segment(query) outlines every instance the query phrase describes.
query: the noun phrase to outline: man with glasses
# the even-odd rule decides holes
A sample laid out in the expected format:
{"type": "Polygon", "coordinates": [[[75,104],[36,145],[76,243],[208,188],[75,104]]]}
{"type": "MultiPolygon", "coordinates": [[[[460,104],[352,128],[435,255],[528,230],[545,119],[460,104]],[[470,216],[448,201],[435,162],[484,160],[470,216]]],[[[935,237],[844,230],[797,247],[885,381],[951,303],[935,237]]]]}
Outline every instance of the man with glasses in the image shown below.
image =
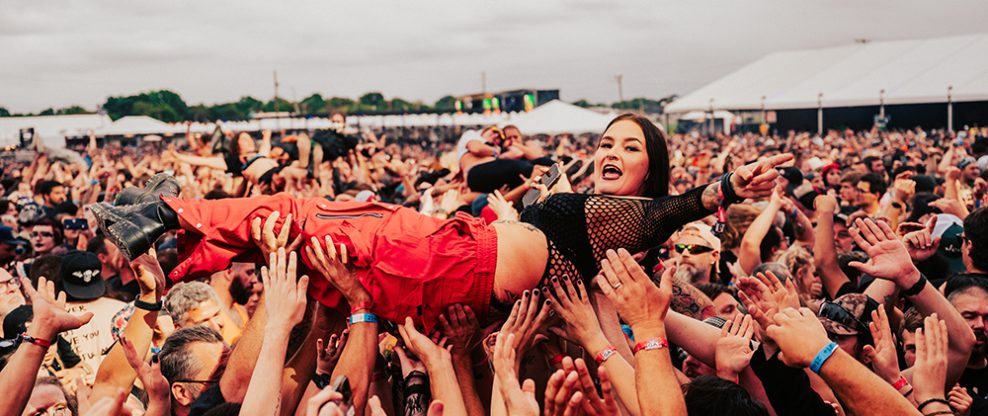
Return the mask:
{"type": "MultiPolygon", "coordinates": [[[[23,295],[20,290],[20,286],[14,277],[6,270],[0,268],[0,323],[12,311],[18,307],[25,304],[25,300],[23,295]]],[[[0,338],[11,338],[7,335],[0,331],[0,338]]]]}
{"type": "Polygon", "coordinates": [[[712,234],[708,226],[697,224],[691,224],[684,227],[676,237],[673,247],[678,256],[678,263],[677,276],[688,280],[691,284],[696,285],[714,282],[719,284],[718,271],[718,264],[720,257],[720,240],[712,234]]]}
{"type": "Polygon", "coordinates": [[[167,338],[156,358],[160,363],[161,373],[169,383],[172,400],[172,414],[179,416],[186,416],[190,414],[192,404],[212,385],[219,379],[219,375],[215,374],[227,349],[220,333],[208,326],[197,325],[177,330],[167,338]]]}
{"type": "Polygon", "coordinates": [[[60,227],[53,221],[47,218],[42,218],[34,223],[30,229],[30,237],[32,246],[35,252],[36,256],[41,256],[49,254],[62,242],[62,236],[60,227]]]}

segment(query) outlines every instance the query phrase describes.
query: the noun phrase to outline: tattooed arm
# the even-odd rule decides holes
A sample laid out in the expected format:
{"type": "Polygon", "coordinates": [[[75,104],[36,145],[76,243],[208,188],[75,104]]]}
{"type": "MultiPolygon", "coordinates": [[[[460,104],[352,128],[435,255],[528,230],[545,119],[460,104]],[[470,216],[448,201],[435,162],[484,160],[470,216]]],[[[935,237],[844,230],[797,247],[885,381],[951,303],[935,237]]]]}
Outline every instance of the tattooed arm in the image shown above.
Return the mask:
{"type": "Polygon", "coordinates": [[[693,318],[698,320],[702,320],[714,313],[714,309],[712,300],[697,288],[680,277],[673,280],[671,309],[679,313],[693,318]]]}

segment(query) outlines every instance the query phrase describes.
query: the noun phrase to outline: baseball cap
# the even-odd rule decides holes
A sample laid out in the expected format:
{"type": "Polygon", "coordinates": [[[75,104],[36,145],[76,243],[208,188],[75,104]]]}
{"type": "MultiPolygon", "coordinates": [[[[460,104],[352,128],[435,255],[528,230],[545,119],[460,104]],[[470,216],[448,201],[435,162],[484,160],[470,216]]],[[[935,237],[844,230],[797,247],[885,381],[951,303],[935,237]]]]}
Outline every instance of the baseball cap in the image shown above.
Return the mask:
{"type": "Polygon", "coordinates": [[[846,335],[871,334],[867,324],[871,321],[871,312],[877,309],[878,305],[866,295],[861,293],[849,293],[839,297],[831,302],[824,302],[820,309],[818,318],[828,333],[838,335],[846,335]]]}
{"type": "Polygon", "coordinates": [[[958,162],[957,165],[958,168],[963,169],[967,167],[967,166],[971,164],[976,163],[976,160],[972,157],[965,157],[958,162]]]}
{"type": "Polygon", "coordinates": [[[101,263],[96,255],[85,251],[73,250],[63,255],[60,271],[61,280],[66,293],[73,298],[80,300],[91,300],[101,297],[105,292],[105,286],[101,274],[101,263]]]}
{"type": "Polygon", "coordinates": [[[0,243],[5,244],[18,245],[26,243],[26,241],[22,239],[19,239],[14,236],[12,228],[7,226],[0,226],[0,243]]]}
{"type": "Polygon", "coordinates": [[[961,249],[963,242],[960,236],[964,232],[963,223],[958,217],[950,214],[937,214],[938,221],[931,234],[934,238],[939,237],[941,241],[938,248],[938,252],[942,254],[947,261],[949,268],[948,276],[952,274],[967,271],[964,263],[961,249]]]}

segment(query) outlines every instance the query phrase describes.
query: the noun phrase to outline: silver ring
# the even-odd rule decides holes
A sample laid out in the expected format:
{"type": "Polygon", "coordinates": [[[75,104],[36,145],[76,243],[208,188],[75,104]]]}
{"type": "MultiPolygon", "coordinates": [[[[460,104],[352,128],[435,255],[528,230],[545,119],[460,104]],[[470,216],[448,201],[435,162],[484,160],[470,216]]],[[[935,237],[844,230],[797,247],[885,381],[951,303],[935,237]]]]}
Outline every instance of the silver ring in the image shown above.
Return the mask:
{"type": "Polygon", "coordinates": [[[620,289],[618,288],[622,287],[622,283],[619,283],[615,285],[612,285],[612,288],[615,290],[620,289]]]}

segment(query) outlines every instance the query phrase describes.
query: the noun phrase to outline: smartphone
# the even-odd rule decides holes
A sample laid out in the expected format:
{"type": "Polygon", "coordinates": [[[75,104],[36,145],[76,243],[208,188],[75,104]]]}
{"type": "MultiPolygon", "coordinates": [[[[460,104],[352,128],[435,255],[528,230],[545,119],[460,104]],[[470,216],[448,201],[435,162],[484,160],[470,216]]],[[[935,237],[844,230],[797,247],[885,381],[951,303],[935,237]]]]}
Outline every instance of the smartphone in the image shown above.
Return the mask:
{"type": "Polygon", "coordinates": [[[69,230],[84,230],[88,229],[88,223],[85,219],[75,218],[69,218],[63,220],[63,225],[64,229],[69,230]]]}
{"type": "Polygon", "coordinates": [[[348,379],[345,375],[341,375],[336,379],[332,385],[333,390],[341,394],[343,398],[340,404],[341,410],[347,415],[353,415],[355,411],[352,405],[352,391],[348,379]]]}
{"type": "MultiPolygon", "coordinates": [[[[561,175],[561,172],[558,164],[554,164],[547,173],[542,176],[541,179],[540,184],[545,185],[546,189],[551,189],[558,181],[561,175]]],[[[529,189],[523,197],[523,206],[527,207],[537,202],[541,195],[539,188],[529,189]]]]}

